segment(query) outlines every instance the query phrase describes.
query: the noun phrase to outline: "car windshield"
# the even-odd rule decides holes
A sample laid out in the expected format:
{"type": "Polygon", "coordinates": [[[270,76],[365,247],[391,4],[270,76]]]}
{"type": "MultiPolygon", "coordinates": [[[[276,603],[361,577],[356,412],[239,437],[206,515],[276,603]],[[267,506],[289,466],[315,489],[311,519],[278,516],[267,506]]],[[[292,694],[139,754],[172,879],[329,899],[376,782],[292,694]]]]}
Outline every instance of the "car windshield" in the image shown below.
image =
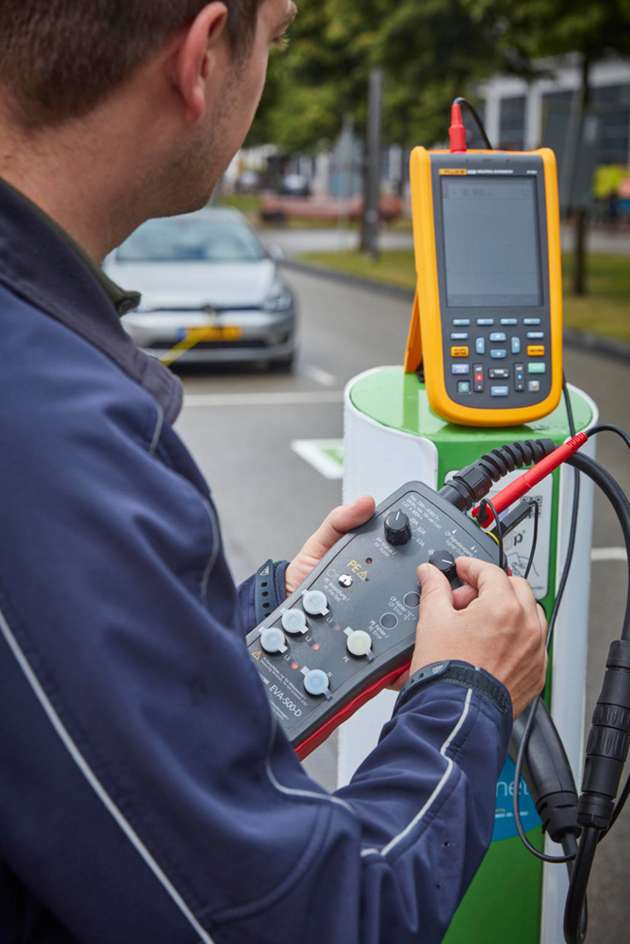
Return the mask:
{"type": "Polygon", "coordinates": [[[204,262],[217,263],[258,261],[265,257],[264,250],[254,234],[244,223],[237,219],[213,219],[210,215],[204,218],[196,217],[152,220],[139,227],[118,249],[116,256],[118,262],[204,262]]]}

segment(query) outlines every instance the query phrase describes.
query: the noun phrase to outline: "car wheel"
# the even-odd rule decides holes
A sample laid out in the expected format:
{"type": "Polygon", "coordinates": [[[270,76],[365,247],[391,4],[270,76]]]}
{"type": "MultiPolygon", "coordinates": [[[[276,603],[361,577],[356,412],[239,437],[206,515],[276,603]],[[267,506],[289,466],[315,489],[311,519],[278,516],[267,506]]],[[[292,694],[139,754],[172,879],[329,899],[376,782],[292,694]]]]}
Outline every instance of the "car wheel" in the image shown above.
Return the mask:
{"type": "Polygon", "coordinates": [[[295,352],[291,352],[290,354],[282,358],[272,362],[272,370],[283,373],[290,373],[293,371],[295,364],[295,352]]]}

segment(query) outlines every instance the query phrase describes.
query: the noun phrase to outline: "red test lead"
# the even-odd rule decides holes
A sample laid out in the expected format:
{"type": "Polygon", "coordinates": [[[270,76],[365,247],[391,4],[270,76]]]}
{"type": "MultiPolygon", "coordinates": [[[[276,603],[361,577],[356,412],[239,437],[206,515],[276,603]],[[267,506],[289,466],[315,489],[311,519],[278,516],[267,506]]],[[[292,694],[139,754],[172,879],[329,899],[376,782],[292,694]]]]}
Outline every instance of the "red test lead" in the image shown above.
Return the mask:
{"type": "MultiPolygon", "coordinates": [[[[575,454],[588,440],[588,434],[581,432],[567,441],[514,481],[496,494],[492,500],[492,503],[497,515],[504,511],[525,495],[535,486],[575,454]]],[[[478,518],[480,525],[485,528],[489,527],[493,522],[492,510],[485,506],[485,519],[481,520],[481,504],[472,510],[473,517],[478,518]]]]}
{"type": "Polygon", "coordinates": [[[462,153],[467,151],[466,133],[466,129],[463,121],[461,107],[458,103],[454,103],[451,107],[451,124],[449,129],[450,149],[451,153],[462,153]]]}

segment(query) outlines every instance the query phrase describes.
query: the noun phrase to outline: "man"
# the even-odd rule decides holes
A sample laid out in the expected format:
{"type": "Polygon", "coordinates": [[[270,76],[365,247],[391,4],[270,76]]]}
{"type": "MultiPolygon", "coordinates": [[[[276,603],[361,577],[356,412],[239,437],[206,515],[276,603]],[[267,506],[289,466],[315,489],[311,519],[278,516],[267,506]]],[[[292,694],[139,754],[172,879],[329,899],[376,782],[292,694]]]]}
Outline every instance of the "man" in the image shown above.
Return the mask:
{"type": "MultiPolygon", "coordinates": [[[[455,594],[437,569],[420,568],[423,602],[412,672],[440,660],[464,662],[464,685],[448,677],[426,684],[412,677],[378,746],[348,787],[331,796],[309,780],[273,719],[242,638],[257,622],[255,577],[236,590],[223,554],[217,514],[203,477],[171,427],[182,405],[177,379],[133,347],[117,320],[135,299],[103,278],[96,264],[146,218],[194,210],[202,205],[247,132],[263,88],[269,50],[297,12],[290,0],[46,0],[0,0],[0,305],[4,359],[0,380],[0,440],[2,447],[2,540],[0,544],[0,931],[3,944],[185,944],[439,942],[487,847],[492,827],[496,778],[504,758],[512,720],[541,689],[545,672],[544,620],[526,584],[472,559],[457,562],[465,587],[455,594]]],[[[292,563],[273,567],[274,602],[298,585],[341,534],[370,518],[374,502],[369,497],[333,512],[292,563]]]]}

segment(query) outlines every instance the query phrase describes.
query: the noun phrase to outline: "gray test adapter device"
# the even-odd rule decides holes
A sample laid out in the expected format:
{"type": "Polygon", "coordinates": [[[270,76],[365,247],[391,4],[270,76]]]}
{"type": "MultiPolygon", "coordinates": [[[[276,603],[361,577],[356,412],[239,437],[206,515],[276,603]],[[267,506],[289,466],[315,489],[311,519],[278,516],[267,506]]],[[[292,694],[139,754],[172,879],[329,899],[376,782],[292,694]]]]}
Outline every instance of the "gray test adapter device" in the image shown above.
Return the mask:
{"type": "Polygon", "coordinates": [[[247,646],[268,694],[271,708],[299,757],[304,758],[357,709],[395,678],[409,664],[414,647],[420,602],[416,567],[427,561],[437,566],[455,587],[459,586],[454,561],[459,556],[475,557],[499,565],[499,546],[471,520],[425,484],[414,482],[405,485],[379,505],[372,520],[344,537],[333,547],[299,588],[247,636],[247,646]]]}

